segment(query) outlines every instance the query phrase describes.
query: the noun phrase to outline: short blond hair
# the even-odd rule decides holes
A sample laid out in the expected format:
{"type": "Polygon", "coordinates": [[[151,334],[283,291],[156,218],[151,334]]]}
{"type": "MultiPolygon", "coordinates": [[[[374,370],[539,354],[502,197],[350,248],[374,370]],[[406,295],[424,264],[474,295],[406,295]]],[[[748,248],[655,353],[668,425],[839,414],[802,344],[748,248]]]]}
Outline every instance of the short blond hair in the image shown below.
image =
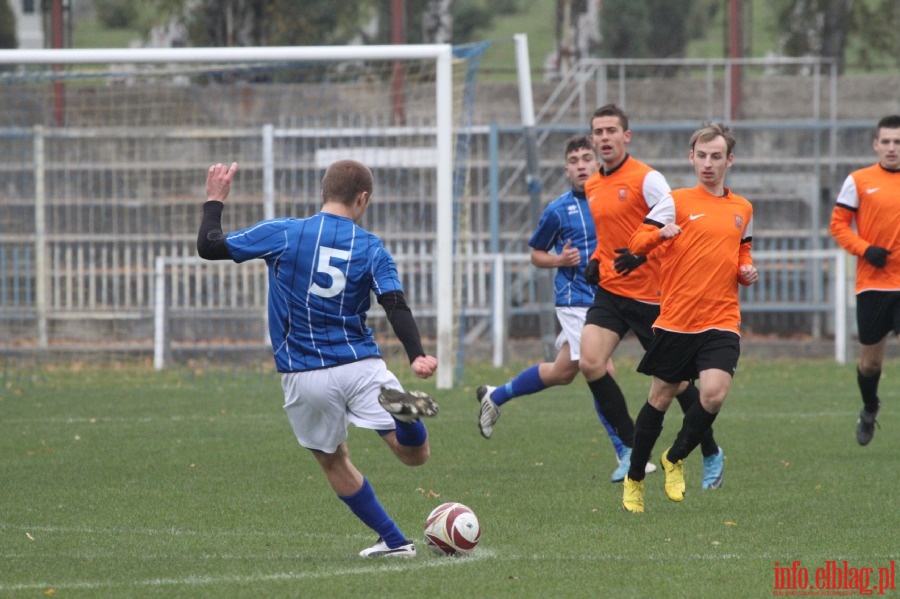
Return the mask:
{"type": "Polygon", "coordinates": [[[693,152],[696,143],[699,141],[704,143],[721,136],[725,141],[727,150],[726,155],[732,155],[736,143],[736,139],[733,131],[727,126],[722,123],[717,123],[707,122],[693,133],[690,139],[690,148],[693,152]]]}

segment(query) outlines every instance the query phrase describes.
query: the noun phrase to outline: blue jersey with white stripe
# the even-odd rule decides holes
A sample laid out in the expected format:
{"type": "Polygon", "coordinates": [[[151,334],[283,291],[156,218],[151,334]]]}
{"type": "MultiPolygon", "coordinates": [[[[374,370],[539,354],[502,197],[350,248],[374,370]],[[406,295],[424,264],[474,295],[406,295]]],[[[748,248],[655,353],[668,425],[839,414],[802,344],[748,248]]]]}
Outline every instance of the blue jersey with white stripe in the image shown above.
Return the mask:
{"type": "Polygon", "coordinates": [[[394,261],[379,238],[358,226],[349,218],[326,213],[321,213],[306,219],[285,218],[263,221],[245,229],[229,233],[226,238],[227,247],[235,262],[264,258],[268,266],[269,278],[268,312],[270,333],[276,366],[278,372],[298,372],[334,366],[381,355],[372,331],[366,324],[366,314],[370,306],[370,291],[377,295],[402,289],[394,261]]]}
{"type": "Polygon", "coordinates": [[[537,228],[529,241],[529,246],[539,250],[561,252],[567,241],[571,241],[571,246],[579,250],[581,257],[579,265],[575,267],[558,267],[555,279],[555,305],[584,307],[592,304],[596,289],[585,280],[583,272],[596,246],[596,232],[593,220],[585,194],[572,189],[548,204],[543,212],[537,228]]]}

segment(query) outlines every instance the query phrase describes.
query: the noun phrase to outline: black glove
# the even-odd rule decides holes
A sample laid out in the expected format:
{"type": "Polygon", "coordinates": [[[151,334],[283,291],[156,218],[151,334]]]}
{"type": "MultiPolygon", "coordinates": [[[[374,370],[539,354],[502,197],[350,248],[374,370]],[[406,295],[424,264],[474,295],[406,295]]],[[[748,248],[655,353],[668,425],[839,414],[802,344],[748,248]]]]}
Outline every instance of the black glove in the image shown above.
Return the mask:
{"type": "Polygon", "coordinates": [[[591,259],[585,269],[583,274],[588,283],[595,286],[599,285],[600,278],[599,269],[599,261],[595,259],[591,259]]]}
{"type": "Polygon", "coordinates": [[[881,247],[870,245],[865,251],[863,255],[864,259],[877,268],[883,268],[886,264],[887,257],[891,252],[891,251],[881,247]]]}
{"type": "Polygon", "coordinates": [[[640,256],[630,253],[627,248],[618,248],[613,251],[620,255],[614,259],[614,267],[617,273],[626,276],[631,272],[642,264],[647,260],[646,256],[640,256]]]}

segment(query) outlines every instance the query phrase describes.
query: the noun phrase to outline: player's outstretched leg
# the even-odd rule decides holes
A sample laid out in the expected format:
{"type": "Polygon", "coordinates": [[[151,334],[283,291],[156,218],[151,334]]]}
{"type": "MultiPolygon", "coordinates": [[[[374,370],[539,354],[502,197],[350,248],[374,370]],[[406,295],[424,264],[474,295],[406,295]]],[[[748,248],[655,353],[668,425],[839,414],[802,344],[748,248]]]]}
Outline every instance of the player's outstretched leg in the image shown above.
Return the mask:
{"type": "Polygon", "coordinates": [[[493,402],[491,398],[491,394],[496,387],[484,385],[476,389],[476,398],[480,404],[480,409],[478,426],[483,438],[490,439],[493,433],[493,429],[500,416],[500,407],[493,402]]]}
{"type": "Polygon", "coordinates": [[[396,419],[405,422],[413,422],[423,417],[432,417],[438,414],[439,408],[436,402],[428,395],[420,391],[411,391],[407,392],[382,386],[378,400],[380,405],[396,419]]]}

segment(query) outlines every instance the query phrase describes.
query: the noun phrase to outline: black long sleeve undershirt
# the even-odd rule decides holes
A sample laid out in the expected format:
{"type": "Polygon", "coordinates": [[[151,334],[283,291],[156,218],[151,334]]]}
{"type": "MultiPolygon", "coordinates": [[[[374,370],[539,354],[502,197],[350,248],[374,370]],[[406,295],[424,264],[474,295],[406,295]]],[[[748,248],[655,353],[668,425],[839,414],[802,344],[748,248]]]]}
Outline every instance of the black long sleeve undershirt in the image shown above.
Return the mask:
{"type": "Polygon", "coordinates": [[[221,227],[221,217],[225,203],[217,201],[206,201],[203,206],[203,216],[198,234],[197,243],[198,255],[204,259],[213,260],[222,260],[231,259],[225,240],[225,235],[221,227]]]}
{"type": "MultiPolygon", "coordinates": [[[[418,357],[425,355],[418,328],[411,311],[406,303],[404,294],[400,290],[383,294],[376,299],[384,310],[395,334],[401,342],[411,363],[418,357]]],[[[200,257],[210,260],[220,260],[231,259],[225,240],[225,235],[221,228],[221,217],[225,203],[216,201],[207,201],[203,206],[203,216],[197,238],[197,249],[200,257]]]]}
{"type": "Polygon", "coordinates": [[[384,308],[385,312],[395,334],[401,342],[411,363],[418,357],[425,355],[418,328],[411,311],[406,303],[404,294],[400,291],[392,291],[377,297],[378,303],[384,308]]]}

